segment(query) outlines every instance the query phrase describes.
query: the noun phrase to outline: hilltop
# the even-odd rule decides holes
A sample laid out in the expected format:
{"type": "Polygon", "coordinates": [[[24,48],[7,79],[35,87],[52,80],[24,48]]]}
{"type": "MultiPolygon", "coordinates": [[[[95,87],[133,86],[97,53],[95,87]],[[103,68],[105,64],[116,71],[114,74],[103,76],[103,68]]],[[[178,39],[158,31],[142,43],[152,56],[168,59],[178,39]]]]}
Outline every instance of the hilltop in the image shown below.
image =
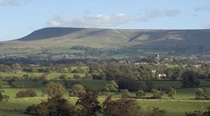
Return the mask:
{"type": "Polygon", "coordinates": [[[191,55],[206,54],[210,54],[210,30],[152,30],[130,29],[108,29],[86,28],[45,28],[33,32],[27,36],[14,40],[0,43],[0,53],[1,57],[10,56],[17,56],[21,57],[38,56],[56,58],[60,57],[79,58],[89,55],[94,56],[118,56],[116,57],[135,55],[135,56],[142,55],[154,54],[175,55],[191,55]]]}

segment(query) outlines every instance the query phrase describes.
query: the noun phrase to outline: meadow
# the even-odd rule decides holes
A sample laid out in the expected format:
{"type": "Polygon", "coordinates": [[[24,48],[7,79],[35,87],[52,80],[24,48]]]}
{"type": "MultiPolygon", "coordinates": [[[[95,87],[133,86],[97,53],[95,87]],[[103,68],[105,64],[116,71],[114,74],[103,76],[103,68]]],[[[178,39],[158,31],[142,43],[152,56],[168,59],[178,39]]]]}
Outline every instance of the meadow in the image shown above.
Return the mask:
{"type": "MultiPolygon", "coordinates": [[[[180,87],[181,85],[180,81],[153,81],[154,84],[156,88],[160,87],[165,88],[169,88],[167,87],[173,86],[177,88],[176,90],[177,92],[174,100],[169,97],[165,94],[163,95],[162,99],[137,99],[137,100],[143,109],[145,116],[148,112],[148,108],[157,107],[161,108],[166,110],[168,116],[184,116],[185,112],[187,112],[197,110],[205,111],[206,107],[210,105],[210,102],[207,100],[194,100],[195,96],[195,89],[197,88],[182,88],[180,87]]],[[[2,81],[3,89],[5,90],[5,94],[10,96],[9,102],[5,103],[0,103],[0,115],[13,116],[11,115],[18,116],[24,116],[23,112],[27,106],[40,103],[42,100],[46,100],[48,96],[40,96],[42,95],[41,90],[42,86],[41,81],[39,81],[35,83],[33,81],[27,80],[20,80],[16,82],[17,87],[15,88],[11,88],[6,81],[2,81]],[[16,93],[19,91],[28,89],[29,88],[34,88],[37,94],[37,97],[27,98],[16,98],[16,93]]],[[[102,88],[109,81],[101,80],[77,80],[82,84],[90,87],[94,89],[98,88],[102,88]]],[[[70,102],[75,103],[77,99],[77,97],[70,97],[69,98],[68,93],[67,91],[65,96],[70,102]]],[[[209,81],[202,80],[201,83],[202,88],[204,88],[208,87],[209,83],[209,81]]],[[[111,93],[113,97],[114,98],[118,98],[122,96],[117,92],[115,93],[111,93]]],[[[103,102],[107,96],[100,94],[99,99],[99,101],[103,102]]],[[[146,93],[146,94],[145,98],[153,96],[152,95],[152,93],[146,93]]],[[[63,83],[63,81],[61,80],[51,80],[55,82],[63,83]]],[[[135,97],[135,93],[131,93],[131,97],[135,97]]],[[[162,91],[164,94],[164,89],[162,91]]]]}

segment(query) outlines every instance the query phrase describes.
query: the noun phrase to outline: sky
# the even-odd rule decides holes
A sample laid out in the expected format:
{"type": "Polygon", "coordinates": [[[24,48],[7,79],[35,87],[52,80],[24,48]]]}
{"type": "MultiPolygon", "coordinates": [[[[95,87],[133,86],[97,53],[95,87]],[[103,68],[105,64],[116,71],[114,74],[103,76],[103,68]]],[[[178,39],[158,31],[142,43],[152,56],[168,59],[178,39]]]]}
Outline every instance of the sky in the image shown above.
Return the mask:
{"type": "Polygon", "coordinates": [[[73,27],[96,28],[126,29],[210,29],[210,0],[0,0],[0,41],[6,41],[20,38],[29,34],[34,31],[42,28],[53,27],[73,27]]]}

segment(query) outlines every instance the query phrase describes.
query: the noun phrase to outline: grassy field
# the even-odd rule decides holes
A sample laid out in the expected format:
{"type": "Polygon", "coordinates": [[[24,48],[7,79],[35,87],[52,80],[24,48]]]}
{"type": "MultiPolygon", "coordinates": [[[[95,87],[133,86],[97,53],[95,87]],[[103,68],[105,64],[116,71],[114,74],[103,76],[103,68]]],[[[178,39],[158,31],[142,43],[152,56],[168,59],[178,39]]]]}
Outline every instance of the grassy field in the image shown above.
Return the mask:
{"type": "MultiPolygon", "coordinates": [[[[197,88],[180,88],[181,84],[179,81],[153,81],[154,84],[157,88],[161,86],[162,87],[166,88],[172,86],[178,87],[177,88],[177,93],[174,100],[170,99],[165,93],[162,98],[163,99],[137,99],[139,103],[142,107],[145,114],[148,112],[147,108],[155,107],[159,107],[166,110],[168,116],[184,116],[184,113],[187,112],[196,110],[200,110],[205,111],[206,107],[210,105],[210,101],[206,100],[192,100],[195,96],[195,89],[197,88]]],[[[42,100],[46,100],[48,98],[46,97],[41,97],[41,89],[42,85],[40,80],[36,83],[35,83],[29,80],[25,81],[16,81],[17,88],[11,88],[6,81],[3,81],[3,89],[5,90],[6,94],[10,96],[9,102],[7,103],[0,103],[0,116],[3,115],[11,116],[13,115],[18,116],[22,116],[23,114],[22,113],[27,106],[40,103],[42,100]],[[16,98],[16,93],[21,90],[25,90],[28,88],[34,88],[37,94],[37,97],[29,98],[16,98]]],[[[82,84],[90,87],[95,89],[97,88],[101,88],[108,82],[103,80],[79,80],[82,84]]],[[[67,91],[65,96],[70,102],[74,103],[78,99],[75,97],[68,97],[68,93],[67,91]]],[[[208,81],[203,81],[205,80],[201,81],[201,86],[205,86],[210,85],[208,81]]],[[[99,99],[102,103],[106,97],[107,96],[101,95],[100,95],[99,99]]],[[[120,97],[120,94],[112,93],[114,99],[120,97]]],[[[146,93],[146,97],[151,97],[153,93],[146,93]]],[[[54,81],[56,82],[63,83],[61,82],[63,81],[59,80],[54,81]]],[[[136,93],[131,93],[134,98],[135,94],[136,93]]],[[[204,88],[206,87],[201,87],[204,88]]]]}

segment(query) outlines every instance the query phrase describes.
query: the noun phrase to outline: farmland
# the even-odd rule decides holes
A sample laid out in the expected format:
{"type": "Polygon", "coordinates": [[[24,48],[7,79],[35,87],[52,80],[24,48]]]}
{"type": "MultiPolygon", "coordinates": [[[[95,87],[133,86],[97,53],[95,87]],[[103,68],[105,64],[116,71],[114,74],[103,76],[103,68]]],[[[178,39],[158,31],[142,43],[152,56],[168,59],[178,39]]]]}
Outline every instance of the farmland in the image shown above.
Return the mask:
{"type": "MultiPolygon", "coordinates": [[[[193,100],[195,96],[195,88],[190,88],[184,89],[180,88],[181,89],[177,89],[177,93],[174,100],[170,99],[165,93],[162,98],[163,99],[138,99],[139,104],[143,107],[144,113],[145,113],[149,112],[146,110],[150,107],[159,107],[166,110],[168,115],[173,116],[184,115],[184,112],[193,111],[198,109],[204,111],[205,111],[207,106],[209,106],[209,101],[207,100],[193,100]]],[[[0,108],[0,109],[2,113],[0,114],[8,115],[12,114],[19,115],[23,115],[22,113],[26,107],[33,104],[37,104],[41,102],[41,100],[46,100],[47,98],[46,96],[44,97],[41,96],[41,90],[42,84],[41,86],[41,81],[36,83],[36,85],[31,81],[19,81],[15,84],[17,84],[17,88],[12,88],[6,83],[8,82],[3,81],[3,87],[6,93],[6,94],[10,96],[9,102],[7,103],[1,103],[0,108]],[[37,97],[27,98],[16,98],[16,93],[21,90],[25,90],[27,88],[34,88],[37,94],[37,97]],[[23,88],[22,84],[24,83],[26,84],[23,88]]],[[[82,85],[83,84],[92,88],[96,88],[104,86],[107,82],[108,81],[98,80],[80,80],[82,85]]],[[[153,81],[154,85],[157,87],[161,85],[161,86],[168,87],[169,85],[164,83],[169,83],[179,88],[180,86],[181,85],[179,81],[153,81]]],[[[70,102],[71,102],[75,103],[77,99],[76,97],[69,97],[67,92],[65,96],[70,102]]],[[[112,95],[116,98],[120,97],[120,93],[112,93],[112,95]]],[[[99,99],[101,102],[104,101],[105,97],[104,95],[100,95],[99,99]]],[[[204,81],[201,81],[201,86],[207,86],[208,82],[204,81]]],[[[144,97],[148,97],[153,95],[150,93],[145,93],[148,94],[144,97]]],[[[133,98],[135,95],[133,92],[132,94],[133,98]]],[[[60,81],[56,81],[62,83],[61,79],[60,81]]]]}
{"type": "Polygon", "coordinates": [[[114,80],[118,85],[117,89],[110,89],[110,95],[116,100],[121,98],[122,94],[122,90],[128,90],[129,94],[129,98],[134,98],[142,108],[143,114],[146,115],[149,113],[149,109],[156,107],[166,110],[168,116],[176,116],[185,115],[185,112],[192,112],[196,110],[206,111],[206,108],[210,105],[208,91],[210,87],[209,80],[209,65],[203,64],[196,69],[193,64],[185,68],[184,65],[162,64],[153,64],[155,63],[146,64],[120,63],[115,62],[105,63],[100,63],[92,62],[94,63],[85,64],[79,63],[72,65],[64,65],[38,66],[29,66],[17,64],[9,65],[0,65],[0,75],[2,82],[2,89],[6,92],[2,94],[10,97],[7,103],[1,102],[0,105],[0,111],[2,115],[27,115],[23,113],[27,107],[47,100],[49,96],[43,94],[43,89],[51,82],[61,84],[66,90],[64,93],[63,97],[67,99],[70,103],[75,104],[78,99],[78,97],[72,92],[73,86],[77,84],[88,87],[95,90],[100,90],[98,99],[102,105],[107,97],[109,89],[107,91],[106,87],[114,80]],[[32,89],[36,92],[36,97],[17,97],[17,93],[31,89],[32,89]],[[171,86],[176,90],[173,97],[169,97],[166,93],[171,86]],[[204,90],[200,100],[197,99],[196,92],[198,88],[204,90]],[[138,97],[136,94],[138,90],[144,91],[146,95],[138,97]],[[161,93],[159,97],[154,97],[154,91],[161,93]],[[168,76],[160,77],[158,75],[163,73],[168,76]]]}

